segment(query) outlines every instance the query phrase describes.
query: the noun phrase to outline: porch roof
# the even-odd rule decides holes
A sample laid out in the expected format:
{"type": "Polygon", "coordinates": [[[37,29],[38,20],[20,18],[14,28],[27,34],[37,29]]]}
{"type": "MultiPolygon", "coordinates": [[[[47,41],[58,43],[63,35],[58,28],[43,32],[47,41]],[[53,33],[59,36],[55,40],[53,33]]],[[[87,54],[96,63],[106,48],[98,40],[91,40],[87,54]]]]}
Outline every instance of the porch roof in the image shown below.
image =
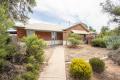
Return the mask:
{"type": "Polygon", "coordinates": [[[73,33],[80,34],[89,34],[89,32],[78,30],[72,30],[73,33]]]}

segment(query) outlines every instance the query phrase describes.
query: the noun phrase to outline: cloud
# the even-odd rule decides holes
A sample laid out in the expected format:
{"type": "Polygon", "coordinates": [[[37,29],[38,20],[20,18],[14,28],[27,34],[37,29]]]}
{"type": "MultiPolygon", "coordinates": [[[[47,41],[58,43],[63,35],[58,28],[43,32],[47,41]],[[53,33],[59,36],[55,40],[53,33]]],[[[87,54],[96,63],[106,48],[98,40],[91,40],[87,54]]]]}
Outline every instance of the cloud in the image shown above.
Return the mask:
{"type": "Polygon", "coordinates": [[[106,1],[104,0],[37,0],[37,5],[34,9],[33,8],[34,12],[31,16],[32,22],[38,21],[36,22],[39,22],[40,21],[53,23],[58,24],[65,26],[69,26],[68,25],[70,21],[71,25],[78,22],[83,22],[89,26],[92,26],[94,28],[98,31],[100,30],[101,26],[107,25],[108,20],[109,22],[109,17],[108,15],[103,13],[102,10],[102,6],[101,8],[100,3],[106,1]]]}

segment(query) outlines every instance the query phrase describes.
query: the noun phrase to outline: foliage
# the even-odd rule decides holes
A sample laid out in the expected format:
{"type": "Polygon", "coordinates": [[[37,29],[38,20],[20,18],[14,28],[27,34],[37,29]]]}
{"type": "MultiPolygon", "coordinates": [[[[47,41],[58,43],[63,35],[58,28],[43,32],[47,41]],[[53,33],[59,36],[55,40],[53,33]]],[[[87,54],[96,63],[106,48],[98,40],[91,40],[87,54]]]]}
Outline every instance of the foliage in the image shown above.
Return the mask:
{"type": "Polygon", "coordinates": [[[74,38],[69,38],[68,40],[72,46],[74,46],[79,45],[80,41],[74,38]]]}
{"type": "Polygon", "coordinates": [[[44,53],[43,48],[47,47],[46,46],[46,43],[41,39],[40,39],[35,35],[31,35],[33,36],[29,36],[23,39],[25,39],[26,48],[27,46],[26,52],[26,56],[31,57],[29,56],[33,56],[37,63],[38,61],[39,63],[42,62],[44,57],[43,54],[44,53]]]}
{"type": "Polygon", "coordinates": [[[101,60],[98,58],[93,58],[89,60],[89,62],[91,65],[94,72],[101,73],[105,70],[105,63],[101,60]]]}
{"type": "Polygon", "coordinates": [[[2,5],[6,8],[4,8],[5,12],[7,12],[8,18],[9,19],[13,20],[11,21],[15,20],[23,22],[24,22],[28,21],[26,20],[30,18],[28,18],[28,13],[31,12],[32,12],[32,6],[33,8],[36,4],[35,0],[0,0],[0,5],[2,5]]]}
{"type": "Polygon", "coordinates": [[[114,30],[110,31],[113,33],[113,37],[115,35],[116,36],[120,36],[120,26],[116,27],[114,30]]]}
{"type": "Polygon", "coordinates": [[[120,46],[120,36],[110,36],[106,42],[107,48],[114,49],[118,49],[120,46]]]}
{"type": "Polygon", "coordinates": [[[98,38],[93,39],[91,43],[93,45],[91,46],[99,47],[106,48],[106,42],[108,38],[109,37],[105,36],[102,38],[98,37],[98,38]]]}
{"type": "Polygon", "coordinates": [[[26,61],[24,62],[28,63],[32,63],[30,64],[36,63],[36,60],[34,56],[28,56],[27,58],[26,56],[26,61]]]}
{"type": "Polygon", "coordinates": [[[9,72],[13,67],[9,62],[3,59],[0,59],[0,73],[9,72]]]}
{"type": "Polygon", "coordinates": [[[85,62],[83,59],[76,58],[72,59],[72,63],[70,65],[70,69],[69,67],[71,76],[73,76],[73,77],[78,79],[81,80],[90,80],[92,73],[92,69],[89,63],[85,62]]]}
{"type": "Polygon", "coordinates": [[[90,26],[89,29],[90,31],[95,32],[97,31],[94,29],[92,29],[94,28],[90,26]]]}
{"type": "Polygon", "coordinates": [[[22,78],[26,80],[37,80],[37,75],[38,77],[39,72],[38,72],[40,68],[40,65],[43,61],[44,57],[44,53],[43,49],[46,47],[46,43],[41,39],[39,39],[36,35],[32,35],[30,36],[24,38],[24,39],[26,46],[25,62],[26,63],[25,66],[27,71],[25,72],[27,73],[22,74],[22,78]]]}
{"type": "Polygon", "coordinates": [[[72,46],[76,46],[80,44],[82,42],[80,36],[79,35],[74,33],[70,33],[69,36],[68,40],[72,46]]]}
{"type": "Polygon", "coordinates": [[[103,26],[101,29],[101,33],[104,34],[109,31],[109,27],[107,26],[103,26]]]}
{"type": "Polygon", "coordinates": [[[21,76],[17,76],[12,80],[24,80],[21,76]]]}
{"type": "Polygon", "coordinates": [[[119,4],[120,1],[118,0],[113,1],[115,0],[106,0],[106,2],[104,3],[102,3],[103,8],[104,12],[106,12],[113,16],[113,20],[112,21],[119,23],[120,23],[120,2],[119,4]],[[117,4],[116,5],[116,3],[117,3],[117,4]]]}
{"type": "Polygon", "coordinates": [[[27,71],[34,71],[34,68],[33,64],[29,63],[27,64],[26,65],[27,71]]]}
{"type": "Polygon", "coordinates": [[[117,33],[113,32],[114,33],[110,32],[112,34],[109,35],[105,34],[101,36],[101,35],[100,33],[100,36],[99,36],[92,40],[91,44],[93,45],[91,46],[100,47],[111,49],[118,49],[120,46],[120,36],[118,35],[117,37],[117,33]]]}
{"type": "Polygon", "coordinates": [[[23,74],[22,77],[24,80],[37,80],[37,78],[35,74],[31,72],[27,72],[23,74]]]}
{"type": "MultiPolygon", "coordinates": [[[[15,45],[14,47],[14,45],[10,43],[10,38],[8,33],[7,32],[8,29],[14,25],[14,21],[26,22],[28,18],[28,12],[32,12],[31,8],[36,5],[33,4],[35,4],[35,0],[0,0],[0,72],[6,73],[4,74],[0,74],[4,76],[3,78],[7,76],[8,76],[7,79],[10,80],[12,79],[13,80],[14,74],[17,75],[14,70],[15,69],[14,67],[14,63],[16,63],[20,64],[22,62],[23,64],[24,60],[24,57],[27,57],[24,55],[19,53],[19,49],[18,51],[15,45]],[[13,72],[11,73],[13,74],[9,75],[11,71],[13,72]]],[[[1,76],[0,75],[0,79],[3,80],[1,76]]],[[[19,80],[22,80],[22,78],[19,78],[19,80]]]]}

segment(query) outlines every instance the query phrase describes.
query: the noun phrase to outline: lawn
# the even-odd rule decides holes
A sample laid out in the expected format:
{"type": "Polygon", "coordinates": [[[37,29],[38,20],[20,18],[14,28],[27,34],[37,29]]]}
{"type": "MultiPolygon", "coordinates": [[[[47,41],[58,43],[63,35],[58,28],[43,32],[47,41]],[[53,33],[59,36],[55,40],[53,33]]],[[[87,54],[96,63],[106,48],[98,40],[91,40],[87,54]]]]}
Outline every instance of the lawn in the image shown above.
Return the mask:
{"type": "Polygon", "coordinates": [[[120,80],[120,67],[107,57],[109,52],[112,51],[105,48],[99,48],[93,47],[89,45],[81,45],[77,48],[69,48],[65,47],[65,55],[66,69],[67,80],[75,80],[71,78],[69,74],[69,66],[71,59],[76,58],[82,58],[86,60],[87,61],[89,61],[89,59],[94,57],[98,57],[104,60],[104,61],[106,65],[106,70],[101,74],[94,73],[91,80],[120,80]]]}

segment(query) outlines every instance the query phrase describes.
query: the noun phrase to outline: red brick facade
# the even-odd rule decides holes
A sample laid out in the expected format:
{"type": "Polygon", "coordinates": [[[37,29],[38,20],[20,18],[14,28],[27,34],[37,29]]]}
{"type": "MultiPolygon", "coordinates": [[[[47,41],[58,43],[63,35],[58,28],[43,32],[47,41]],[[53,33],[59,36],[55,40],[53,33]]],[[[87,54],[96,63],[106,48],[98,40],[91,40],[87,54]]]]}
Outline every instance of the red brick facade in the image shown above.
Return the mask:
{"type": "Polygon", "coordinates": [[[46,41],[51,40],[51,32],[45,32],[35,31],[35,34],[40,38],[46,40],[46,41]]]}
{"type": "Polygon", "coordinates": [[[24,38],[22,37],[26,36],[26,29],[25,31],[24,27],[18,27],[17,30],[17,37],[20,38],[24,38]]]}
{"type": "MultiPolygon", "coordinates": [[[[89,33],[89,30],[87,28],[85,28],[85,25],[82,25],[82,24],[78,24],[64,30],[63,30],[63,32],[56,32],[57,33],[56,40],[64,40],[67,41],[69,33],[71,32],[72,30],[80,30],[80,31],[85,31],[89,33]]],[[[49,41],[51,40],[51,32],[50,31],[35,31],[35,33],[40,38],[44,39],[44,40],[49,41]]],[[[24,29],[24,27],[17,27],[17,36],[18,36],[18,38],[22,38],[23,36],[26,36],[27,34],[26,30],[24,29]]],[[[89,35],[85,34],[84,35],[81,35],[83,38],[84,41],[86,39],[89,40],[88,43],[91,42],[92,39],[90,38],[90,40],[89,40],[89,35]],[[87,38],[88,38],[88,39],[87,38]]]]}
{"type": "MultiPolygon", "coordinates": [[[[35,31],[35,33],[38,37],[47,41],[51,40],[51,32],[44,31],[46,32],[40,31],[35,31]]],[[[27,33],[25,29],[23,28],[19,28],[18,26],[17,30],[17,34],[18,38],[22,38],[27,35],[27,33]]],[[[63,32],[57,32],[57,36],[56,39],[59,40],[63,40],[63,32]]]]}

